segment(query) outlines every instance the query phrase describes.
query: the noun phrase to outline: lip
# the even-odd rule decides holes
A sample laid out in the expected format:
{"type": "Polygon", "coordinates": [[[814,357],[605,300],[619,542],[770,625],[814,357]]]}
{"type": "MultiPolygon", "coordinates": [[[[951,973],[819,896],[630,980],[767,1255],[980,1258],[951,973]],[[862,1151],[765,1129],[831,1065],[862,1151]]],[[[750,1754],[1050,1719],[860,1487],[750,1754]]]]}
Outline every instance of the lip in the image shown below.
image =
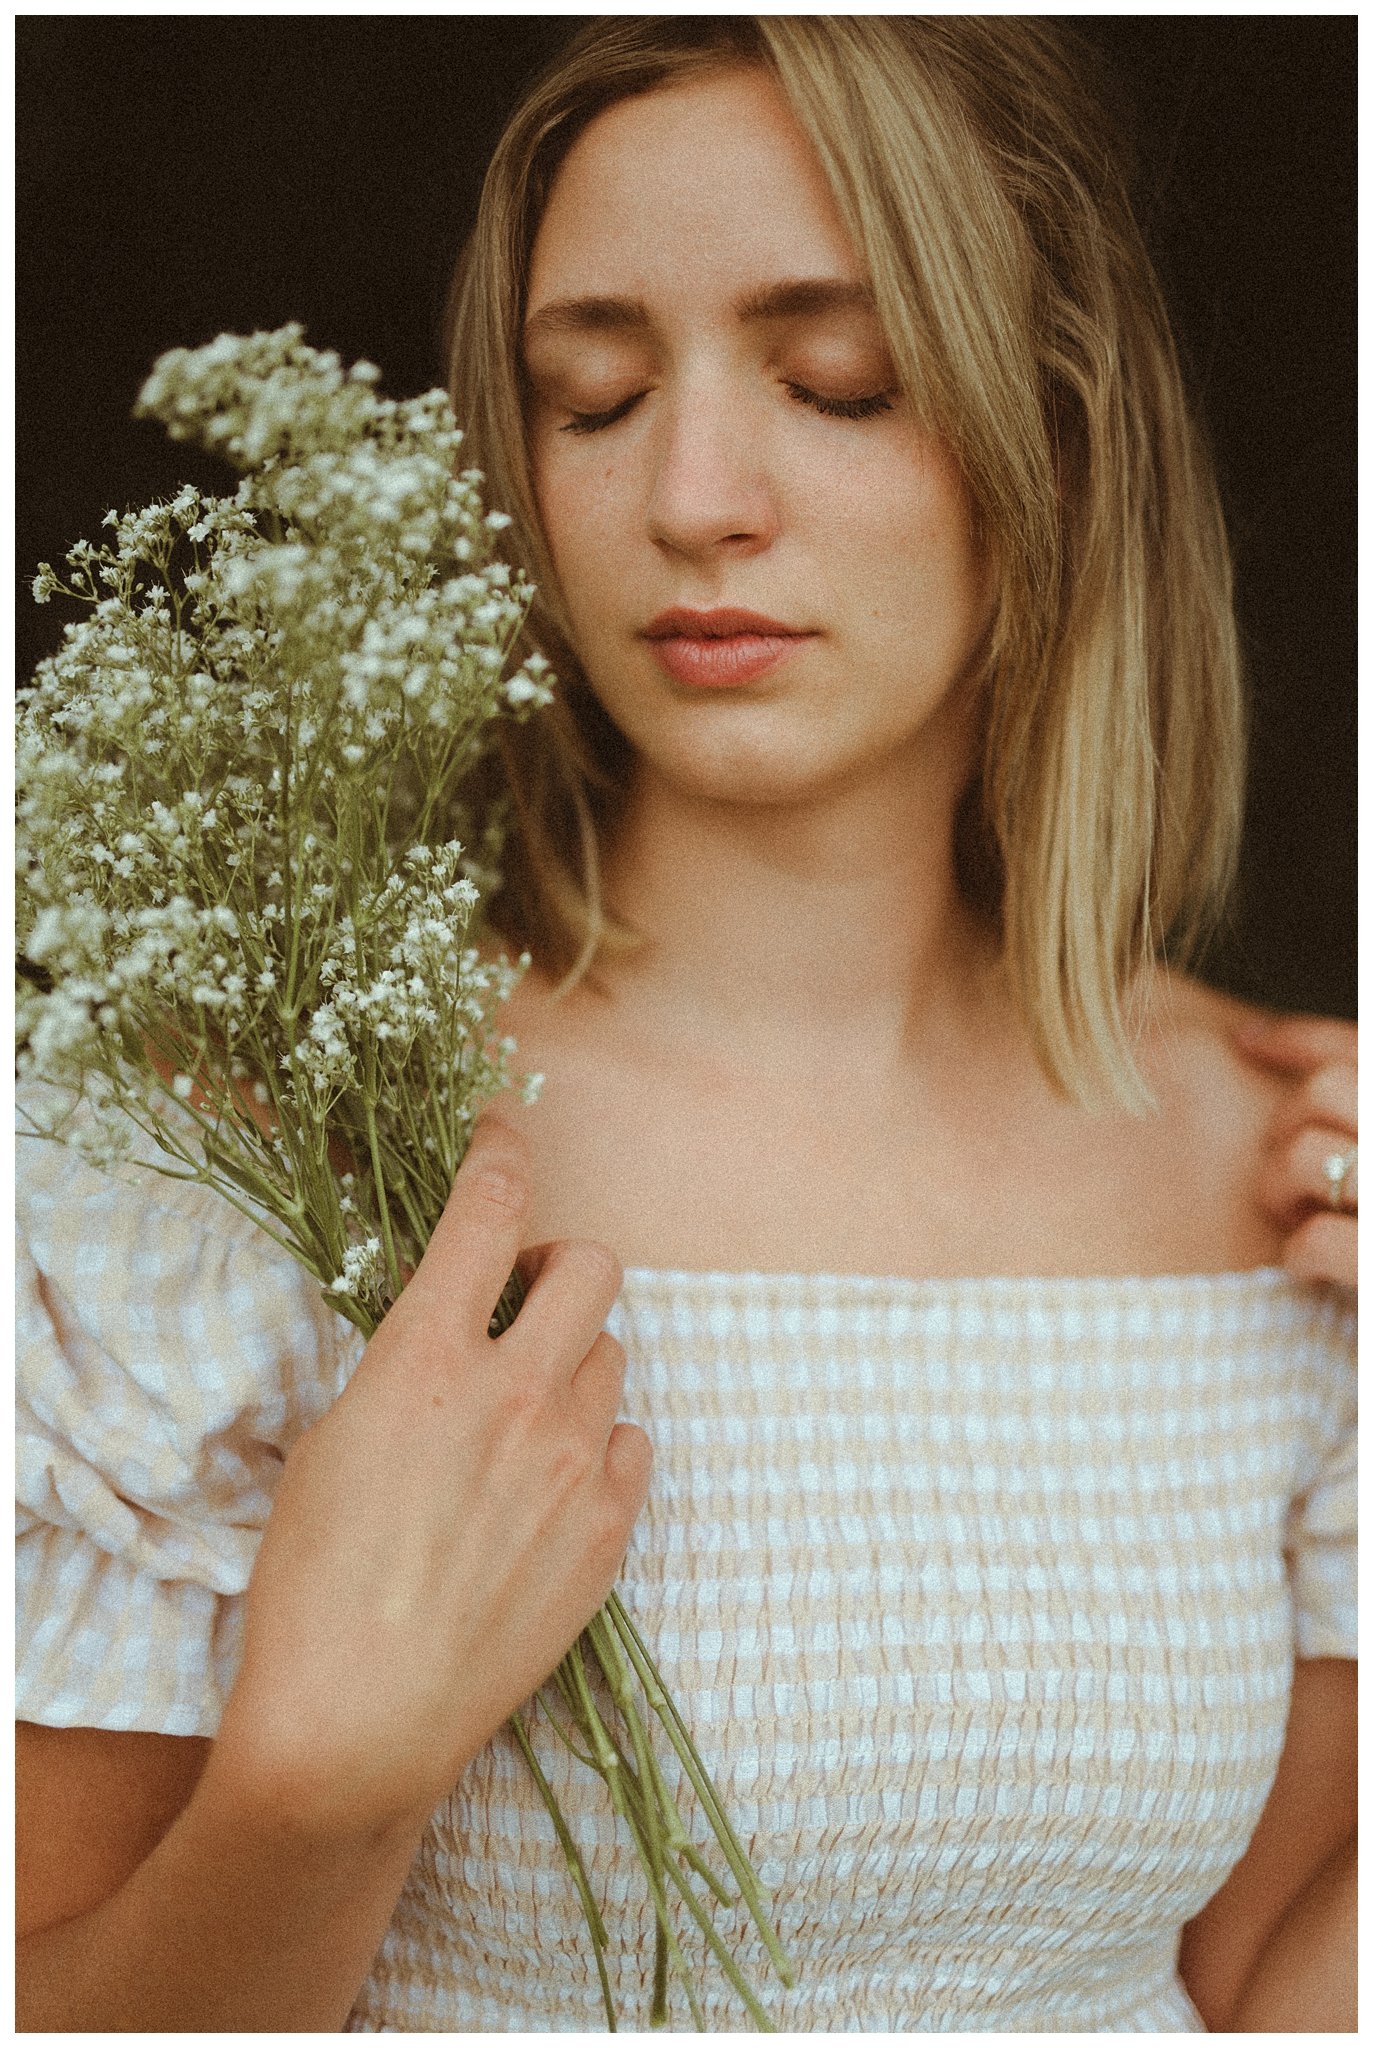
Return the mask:
{"type": "Polygon", "coordinates": [[[659,613],[642,632],[660,666],[678,683],[705,688],[726,688],[744,685],[771,671],[816,634],[807,629],[798,629],[761,614],[732,607],[704,611],[678,607],[659,613]]]}

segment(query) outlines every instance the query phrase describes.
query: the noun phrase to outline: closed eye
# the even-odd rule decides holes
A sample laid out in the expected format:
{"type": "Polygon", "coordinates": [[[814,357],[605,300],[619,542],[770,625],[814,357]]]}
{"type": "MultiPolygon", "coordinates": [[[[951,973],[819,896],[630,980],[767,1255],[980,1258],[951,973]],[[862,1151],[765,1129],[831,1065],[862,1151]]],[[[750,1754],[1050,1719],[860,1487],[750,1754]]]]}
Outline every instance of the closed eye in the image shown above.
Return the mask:
{"type": "Polygon", "coordinates": [[[559,430],[579,434],[595,433],[616,423],[627,415],[645,394],[641,391],[633,393],[610,409],[600,412],[574,412],[559,430]]]}
{"type": "MultiPolygon", "coordinates": [[[[850,398],[831,397],[816,392],[793,380],[783,380],[785,391],[798,402],[828,417],[850,420],[861,420],[874,417],[893,409],[895,391],[883,390],[850,398]]],[[[594,434],[626,418],[645,394],[642,390],[629,395],[612,408],[597,412],[574,412],[560,430],[576,434],[594,434]]]]}
{"type": "Polygon", "coordinates": [[[851,398],[827,397],[791,380],[784,380],[785,388],[797,401],[826,416],[851,420],[867,419],[891,410],[895,399],[894,391],[884,390],[851,398]]]}

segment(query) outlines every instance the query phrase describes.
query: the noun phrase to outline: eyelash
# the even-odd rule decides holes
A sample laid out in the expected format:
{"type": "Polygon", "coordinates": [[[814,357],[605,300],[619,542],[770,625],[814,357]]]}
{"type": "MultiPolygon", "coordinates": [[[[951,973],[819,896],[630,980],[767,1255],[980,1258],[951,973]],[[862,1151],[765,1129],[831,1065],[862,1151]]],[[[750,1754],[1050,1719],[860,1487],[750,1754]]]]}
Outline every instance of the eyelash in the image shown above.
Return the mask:
{"type": "MultiPolygon", "coordinates": [[[[794,399],[824,416],[852,421],[869,419],[891,410],[894,400],[894,392],[882,391],[850,399],[826,397],[790,380],[784,380],[784,388],[794,399]]],[[[631,395],[614,408],[601,413],[574,413],[562,430],[570,433],[591,434],[609,427],[626,417],[644,394],[640,392],[631,395]]]]}

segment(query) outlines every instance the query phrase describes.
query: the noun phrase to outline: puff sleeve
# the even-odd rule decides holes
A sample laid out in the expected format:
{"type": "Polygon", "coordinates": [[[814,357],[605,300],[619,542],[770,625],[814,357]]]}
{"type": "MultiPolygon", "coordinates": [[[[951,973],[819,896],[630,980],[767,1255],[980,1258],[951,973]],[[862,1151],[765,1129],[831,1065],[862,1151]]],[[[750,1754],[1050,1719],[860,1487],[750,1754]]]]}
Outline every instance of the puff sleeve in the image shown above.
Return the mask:
{"type": "Polygon", "coordinates": [[[63,1145],[22,1138],[17,1148],[17,1717],[53,1725],[212,1735],[238,1665],[244,1593],[283,1459],[294,1439],[336,1399],[361,1351],[361,1338],[321,1299],[316,1282],[252,1222],[212,1191],[135,1167],[112,1179],[63,1145]]]}
{"type": "Polygon", "coordinates": [[[1300,1658],[1357,1657],[1357,1393],[1356,1320],[1354,1310],[1331,1288],[1313,1360],[1305,1361],[1315,1427],[1311,1456],[1289,1514],[1284,1544],[1292,1593],[1295,1655],[1300,1658]]]}

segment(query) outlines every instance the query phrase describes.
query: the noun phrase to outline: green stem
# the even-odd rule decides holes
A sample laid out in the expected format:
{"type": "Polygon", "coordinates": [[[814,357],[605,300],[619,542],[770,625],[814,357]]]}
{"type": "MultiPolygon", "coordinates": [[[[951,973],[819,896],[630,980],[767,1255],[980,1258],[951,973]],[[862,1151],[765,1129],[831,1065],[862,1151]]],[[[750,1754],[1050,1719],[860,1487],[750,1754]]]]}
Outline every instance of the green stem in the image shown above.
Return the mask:
{"type": "MultiPolygon", "coordinates": [[[[643,1724],[631,1701],[627,1700],[622,1710],[635,1754],[643,1820],[643,1831],[649,1854],[655,1891],[661,1890],[663,1866],[666,1860],[662,1823],[662,1805],[657,1795],[659,1781],[643,1724]]],[[[654,1986],[649,2023],[654,2027],[667,2024],[667,1952],[664,1940],[664,1923],[660,1922],[655,1943],[654,1986]]]]}
{"type": "Polygon", "coordinates": [[[728,1979],[740,1996],[760,2031],[772,2032],[777,2030],[747,1983],[732,1956],[684,1876],[670,1861],[666,1867],[703,1935],[714,1952],[728,1979]]]}
{"type": "MultiPolygon", "coordinates": [[[[684,1856],[722,1906],[730,1907],[737,1902],[711,1868],[686,1831],[672,1791],[667,1784],[652,1746],[645,1741],[642,1747],[642,1758],[653,1796],[666,1823],[664,1846],[668,1853],[684,1856]]],[[[643,1726],[629,1683],[629,1675],[620,1646],[601,1612],[588,1627],[585,1638],[603,1672],[617,1708],[630,1730],[643,1726]]]]}
{"type": "Polygon", "coordinates": [[[719,1798],[672,1699],[667,1692],[634,1625],[613,1591],[602,1611],[611,1619],[625,1646],[650,1703],[665,1728],[698,1795],[740,1887],[740,1891],[785,1986],[794,1987],[796,1975],[762,1906],[763,1888],[733,1830],[719,1798]]]}
{"type": "MultiPolygon", "coordinates": [[[[596,1760],[590,1752],[582,1748],[571,1736],[550,1703],[549,1686],[557,1682],[557,1673],[553,1679],[547,1682],[538,1695],[538,1700],[550,1727],[559,1742],[584,1768],[596,1770],[596,1760]]],[[[566,1704],[568,1697],[568,1689],[559,1683],[558,1688],[566,1704]]]]}
{"type": "MultiPolygon", "coordinates": [[[[579,1640],[565,1662],[577,1697],[583,1720],[616,1811],[629,1827],[653,1897],[657,1927],[657,1948],[666,1943],[672,1950],[684,1974],[687,1968],[668,1921],[666,1896],[662,1879],[664,1862],[659,1831],[655,1828],[652,1804],[642,1795],[642,1776],[633,1782],[608,1734],[589,1688],[579,1640]],[[631,1782],[638,1797],[629,1797],[631,1782]]],[[[656,2030],[666,2025],[666,1969],[655,1954],[654,1986],[649,2025],[656,2030]]]]}
{"type": "Polygon", "coordinates": [[[365,1121],[378,1214],[392,1299],[397,1298],[402,1288],[401,1274],[393,1237],[385,1180],[382,1167],[374,1104],[374,1093],[369,1089],[364,1097],[365,1121]]]}
{"type": "Polygon", "coordinates": [[[654,2027],[666,2027],[668,2018],[667,1997],[669,1955],[661,1924],[656,1924],[655,1929],[655,1951],[653,1985],[650,2009],[650,2024],[654,2027]]]}
{"type": "Polygon", "coordinates": [[[593,1895],[583,1860],[572,1837],[559,1804],[535,1755],[520,1715],[516,1712],[510,1716],[510,1725],[549,1813],[580,1900],[591,1937],[609,2032],[618,2032],[616,2011],[605,1964],[606,1933],[603,1920],[593,1895]]]}

